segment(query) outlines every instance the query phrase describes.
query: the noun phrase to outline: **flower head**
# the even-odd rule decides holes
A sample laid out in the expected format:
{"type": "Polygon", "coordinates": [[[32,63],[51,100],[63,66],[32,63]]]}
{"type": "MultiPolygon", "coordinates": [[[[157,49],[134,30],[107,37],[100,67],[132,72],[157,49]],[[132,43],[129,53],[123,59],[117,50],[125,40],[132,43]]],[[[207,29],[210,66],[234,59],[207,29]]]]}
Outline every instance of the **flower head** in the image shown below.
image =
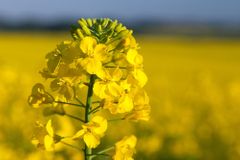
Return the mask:
{"type": "MultiPolygon", "coordinates": [[[[73,26],[71,32],[73,39],[61,43],[52,51],[46,55],[46,67],[40,72],[43,78],[50,80],[50,88],[53,93],[51,94],[46,91],[43,85],[39,83],[34,86],[28,101],[30,105],[36,108],[43,104],[52,104],[53,107],[49,107],[44,110],[44,115],[51,115],[56,114],[69,117],[82,123],[82,128],[74,135],[70,139],[85,141],[85,156],[89,154],[90,148],[96,148],[101,142],[101,138],[104,136],[108,126],[107,120],[101,116],[92,116],[97,112],[106,109],[110,112],[104,112],[104,114],[113,114],[110,116],[121,116],[120,120],[148,120],[150,111],[149,99],[143,88],[147,81],[147,77],[143,69],[143,56],[138,52],[139,47],[135,39],[132,34],[133,32],[117,21],[113,21],[107,18],[102,19],[80,19],[77,26],[73,26]],[[70,106],[74,106],[82,109],[86,113],[84,118],[68,113],[71,111],[70,106]],[[86,97],[82,94],[84,90],[87,89],[86,97]],[[86,99],[86,105],[81,101],[86,99]]],[[[38,124],[38,130],[32,142],[37,146],[50,151],[54,150],[54,145],[63,139],[54,132],[51,119],[46,125],[38,124]]],[[[133,160],[132,156],[135,152],[135,148],[137,140],[135,136],[133,135],[124,138],[115,144],[116,151],[113,160],[133,160]]],[[[77,146],[66,143],[69,146],[75,147],[77,146]]]]}

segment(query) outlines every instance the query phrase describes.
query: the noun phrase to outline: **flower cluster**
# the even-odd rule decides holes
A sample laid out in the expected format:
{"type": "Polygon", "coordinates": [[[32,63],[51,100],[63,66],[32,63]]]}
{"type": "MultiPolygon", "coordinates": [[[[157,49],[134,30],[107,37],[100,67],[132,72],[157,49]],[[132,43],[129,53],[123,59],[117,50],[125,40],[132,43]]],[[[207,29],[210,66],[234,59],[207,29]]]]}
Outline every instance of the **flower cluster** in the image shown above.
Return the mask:
{"type": "MultiPolygon", "coordinates": [[[[107,112],[112,115],[121,116],[120,120],[131,120],[135,121],[142,120],[148,120],[150,111],[149,99],[143,88],[147,81],[147,77],[143,70],[143,57],[138,52],[139,47],[132,35],[132,31],[128,29],[120,23],[107,19],[80,19],[78,22],[79,26],[74,26],[71,32],[73,37],[73,40],[64,41],[58,45],[56,49],[46,55],[47,66],[40,72],[42,76],[50,81],[51,94],[45,90],[44,86],[39,83],[35,85],[29,98],[29,104],[36,108],[45,105],[52,105],[52,113],[66,115],[79,120],[84,123],[80,126],[83,128],[70,138],[74,140],[82,139],[85,143],[85,160],[94,155],[91,149],[95,148],[99,145],[102,138],[107,130],[108,122],[107,117],[102,116],[100,112],[107,112]],[[67,114],[62,105],[74,105],[82,108],[86,112],[83,118],[67,114]],[[83,98],[78,95],[85,88],[87,88],[86,104],[82,102],[83,98]]],[[[121,141],[116,143],[116,153],[112,158],[116,160],[120,160],[131,159],[137,141],[135,136],[126,137],[121,141]]],[[[61,142],[64,138],[56,135],[53,131],[50,120],[45,127],[47,131],[42,142],[36,139],[33,142],[39,146],[43,146],[48,150],[52,150],[55,143],[61,142]]]]}

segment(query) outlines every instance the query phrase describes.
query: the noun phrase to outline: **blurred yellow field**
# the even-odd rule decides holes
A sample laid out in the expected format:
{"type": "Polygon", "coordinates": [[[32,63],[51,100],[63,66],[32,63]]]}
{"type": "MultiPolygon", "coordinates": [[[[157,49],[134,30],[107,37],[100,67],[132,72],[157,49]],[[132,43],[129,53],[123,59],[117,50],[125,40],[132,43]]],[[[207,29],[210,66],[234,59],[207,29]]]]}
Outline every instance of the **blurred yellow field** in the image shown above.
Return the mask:
{"type": "MultiPolygon", "coordinates": [[[[149,95],[152,108],[151,119],[149,123],[142,122],[141,124],[131,125],[128,122],[120,132],[118,128],[123,124],[118,122],[111,124],[112,132],[105,136],[106,140],[116,139],[125,133],[134,132],[138,135],[137,155],[135,159],[140,160],[177,159],[175,160],[188,159],[223,159],[236,160],[240,159],[240,126],[240,73],[240,40],[228,39],[201,38],[179,37],[160,37],[138,36],[137,39],[141,47],[140,51],[144,57],[144,67],[149,79],[146,88],[149,95]]],[[[81,159],[82,154],[70,149],[65,150],[64,146],[59,146],[59,150],[55,153],[55,157],[50,153],[36,150],[31,143],[33,128],[35,121],[44,117],[28,106],[27,99],[31,91],[32,86],[37,82],[44,81],[38,72],[45,63],[45,54],[55,48],[56,44],[64,40],[70,39],[69,35],[62,33],[0,33],[0,105],[0,160],[12,160],[16,159],[37,160],[61,160],[65,159],[74,160],[81,159]]],[[[58,122],[66,125],[58,130],[66,130],[70,133],[72,132],[71,121],[66,118],[62,120],[58,122]]]]}

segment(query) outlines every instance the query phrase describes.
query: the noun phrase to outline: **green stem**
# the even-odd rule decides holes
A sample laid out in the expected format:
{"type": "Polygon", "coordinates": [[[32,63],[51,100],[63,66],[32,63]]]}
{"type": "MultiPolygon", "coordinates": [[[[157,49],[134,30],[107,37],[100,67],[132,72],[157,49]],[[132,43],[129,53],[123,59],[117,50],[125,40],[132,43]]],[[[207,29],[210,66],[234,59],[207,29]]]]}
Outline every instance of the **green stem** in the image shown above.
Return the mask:
{"type": "Polygon", "coordinates": [[[101,155],[110,156],[108,154],[104,154],[107,152],[114,149],[116,147],[113,146],[111,147],[110,147],[96,153],[97,154],[92,154],[91,157],[93,158],[97,156],[97,155],[101,155]]]}
{"type": "Polygon", "coordinates": [[[92,114],[90,113],[96,113],[94,112],[103,106],[99,106],[93,109],[88,113],[92,114]]]}
{"type": "Polygon", "coordinates": [[[113,122],[117,121],[124,120],[124,118],[118,118],[116,119],[109,119],[108,122],[113,122]]]}
{"type": "MultiPolygon", "coordinates": [[[[85,123],[87,123],[91,120],[90,119],[91,114],[90,114],[92,102],[93,91],[93,87],[95,80],[95,75],[91,75],[90,77],[90,81],[88,86],[88,90],[86,103],[85,116],[85,123]]],[[[90,147],[89,149],[85,143],[85,151],[84,149],[85,160],[90,160],[93,158],[90,156],[88,156],[92,154],[92,151],[90,147]]]]}
{"type": "Polygon", "coordinates": [[[85,108],[85,106],[81,104],[78,104],[66,102],[58,101],[54,101],[55,103],[64,104],[70,105],[73,106],[85,108]]]}
{"type": "Polygon", "coordinates": [[[77,117],[66,113],[65,115],[64,113],[65,116],[75,119],[84,123],[85,121],[77,117]]]}
{"type": "Polygon", "coordinates": [[[75,100],[81,105],[85,108],[85,106],[80,99],[79,100],[76,93],[76,89],[77,88],[73,87],[74,95],[75,100]]]}
{"type": "Polygon", "coordinates": [[[74,149],[76,149],[82,151],[82,149],[78,148],[78,147],[68,143],[61,141],[61,143],[65,145],[74,149]]]}

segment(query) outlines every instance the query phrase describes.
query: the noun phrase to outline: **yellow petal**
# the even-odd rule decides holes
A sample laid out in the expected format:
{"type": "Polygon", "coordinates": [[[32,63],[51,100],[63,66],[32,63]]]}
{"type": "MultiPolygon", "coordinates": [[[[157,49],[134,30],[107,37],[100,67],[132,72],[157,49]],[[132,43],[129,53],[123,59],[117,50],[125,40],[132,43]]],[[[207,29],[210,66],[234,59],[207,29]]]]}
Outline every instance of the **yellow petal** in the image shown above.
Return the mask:
{"type": "Polygon", "coordinates": [[[139,120],[148,121],[150,118],[151,107],[148,105],[137,105],[139,106],[135,106],[134,110],[129,114],[125,116],[125,119],[130,120],[137,121],[139,120]]]}
{"type": "Polygon", "coordinates": [[[32,139],[31,142],[33,145],[37,147],[40,143],[41,142],[37,139],[32,139]]]}
{"type": "Polygon", "coordinates": [[[137,54],[138,54],[136,50],[134,49],[129,49],[127,53],[127,54],[126,58],[129,63],[133,65],[135,64],[134,60],[137,54]]]}
{"type": "Polygon", "coordinates": [[[133,108],[133,103],[132,99],[129,95],[126,95],[122,96],[119,100],[119,102],[117,106],[117,112],[119,113],[123,113],[130,112],[133,108]]]}
{"type": "Polygon", "coordinates": [[[95,122],[93,123],[98,124],[96,126],[92,128],[92,130],[93,132],[101,137],[102,137],[107,129],[107,120],[101,116],[96,116],[92,118],[91,122],[95,122]]]}
{"type": "Polygon", "coordinates": [[[47,151],[53,151],[54,149],[54,139],[48,135],[47,134],[44,138],[44,146],[47,151]]]}
{"type": "Polygon", "coordinates": [[[143,87],[146,83],[148,79],[146,75],[143,71],[139,69],[136,69],[133,71],[133,75],[136,80],[137,80],[140,87],[143,87]]]}
{"type": "Polygon", "coordinates": [[[78,46],[79,44],[78,45],[77,41],[73,41],[73,42],[70,41],[66,48],[61,51],[62,59],[65,63],[69,64],[69,63],[73,62],[73,60],[81,55],[81,52],[78,46]]]}
{"type": "Polygon", "coordinates": [[[85,129],[83,129],[79,131],[71,138],[74,139],[78,139],[82,138],[82,137],[85,133],[86,132],[85,129]]]}
{"type": "Polygon", "coordinates": [[[111,114],[117,114],[117,105],[112,102],[114,101],[109,100],[105,100],[104,103],[103,109],[104,107],[104,109],[108,109],[109,110],[111,114]]]}
{"type": "Polygon", "coordinates": [[[101,61],[103,61],[107,58],[106,47],[107,49],[106,45],[102,44],[98,44],[98,46],[97,44],[94,50],[94,57],[101,61]]]}
{"type": "Polygon", "coordinates": [[[127,80],[122,80],[124,81],[121,81],[120,85],[123,90],[126,91],[130,91],[131,86],[130,82],[129,84],[127,80]]]}
{"type": "Polygon", "coordinates": [[[121,87],[120,88],[120,84],[119,86],[116,82],[109,82],[107,85],[107,94],[111,95],[115,97],[118,97],[121,93],[123,91],[121,87]]]}
{"type": "Polygon", "coordinates": [[[88,55],[89,55],[93,54],[95,46],[97,45],[97,41],[93,38],[88,36],[88,37],[83,38],[81,42],[80,43],[80,48],[82,51],[84,53],[88,55]]]}
{"type": "Polygon", "coordinates": [[[136,66],[137,65],[138,65],[142,64],[143,60],[142,56],[138,54],[137,50],[133,49],[129,49],[129,52],[128,50],[126,58],[129,63],[136,66]]]}
{"type": "Polygon", "coordinates": [[[47,122],[46,129],[48,134],[52,137],[54,136],[54,133],[52,125],[52,120],[50,120],[47,122]]]}
{"type": "Polygon", "coordinates": [[[127,144],[131,149],[135,148],[137,141],[137,140],[136,136],[132,135],[127,137],[126,137],[123,139],[126,146],[127,144]]]}
{"type": "Polygon", "coordinates": [[[55,73],[54,72],[59,65],[61,60],[61,55],[57,52],[56,51],[49,53],[46,57],[47,61],[47,65],[48,69],[51,73],[55,73]]]}
{"type": "Polygon", "coordinates": [[[129,136],[124,137],[121,141],[120,141],[115,144],[116,148],[116,149],[115,153],[113,157],[114,160],[133,160],[133,158],[132,157],[135,152],[135,145],[136,147],[137,138],[133,135],[129,136]]]}
{"type": "Polygon", "coordinates": [[[139,90],[135,96],[134,99],[134,104],[137,105],[142,105],[149,104],[149,98],[147,94],[144,90],[139,90]]]}
{"type": "Polygon", "coordinates": [[[86,133],[83,137],[84,142],[86,143],[87,147],[91,148],[95,148],[100,144],[100,140],[99,137],[94,135],[90,133],[86,133]]]}
{"type": "Polygon", "coordinates": [[[120,70],[122,69],[116,68],[112,74],[112,79],[110,80],[114,81],[118,81],[122,78],[123,74],[124,73],[120,70]]]}
{"type": "Polygon", "coordinates": [[[135,48],[137,48],[137,43],[135,39],[131,34],[129,38],[130,38],[130,47],[135,48]]]}
{"type": "Polygon", "coordinates": [[[99,81],[98,81],[96,82],[95,82],[93,90],[95,95],[96,95],[100,98],[102,99],[106,98],[106,92],[105,94],[106,86],[103,82],[99,81]]]}
{"type": "Polygon", "coordinates": [[[94,58],[88,57],[83,59],[80,61],[81,66],[90,74],[96,74],[102,70],[102,65],[100,61],[94,58]]]}

